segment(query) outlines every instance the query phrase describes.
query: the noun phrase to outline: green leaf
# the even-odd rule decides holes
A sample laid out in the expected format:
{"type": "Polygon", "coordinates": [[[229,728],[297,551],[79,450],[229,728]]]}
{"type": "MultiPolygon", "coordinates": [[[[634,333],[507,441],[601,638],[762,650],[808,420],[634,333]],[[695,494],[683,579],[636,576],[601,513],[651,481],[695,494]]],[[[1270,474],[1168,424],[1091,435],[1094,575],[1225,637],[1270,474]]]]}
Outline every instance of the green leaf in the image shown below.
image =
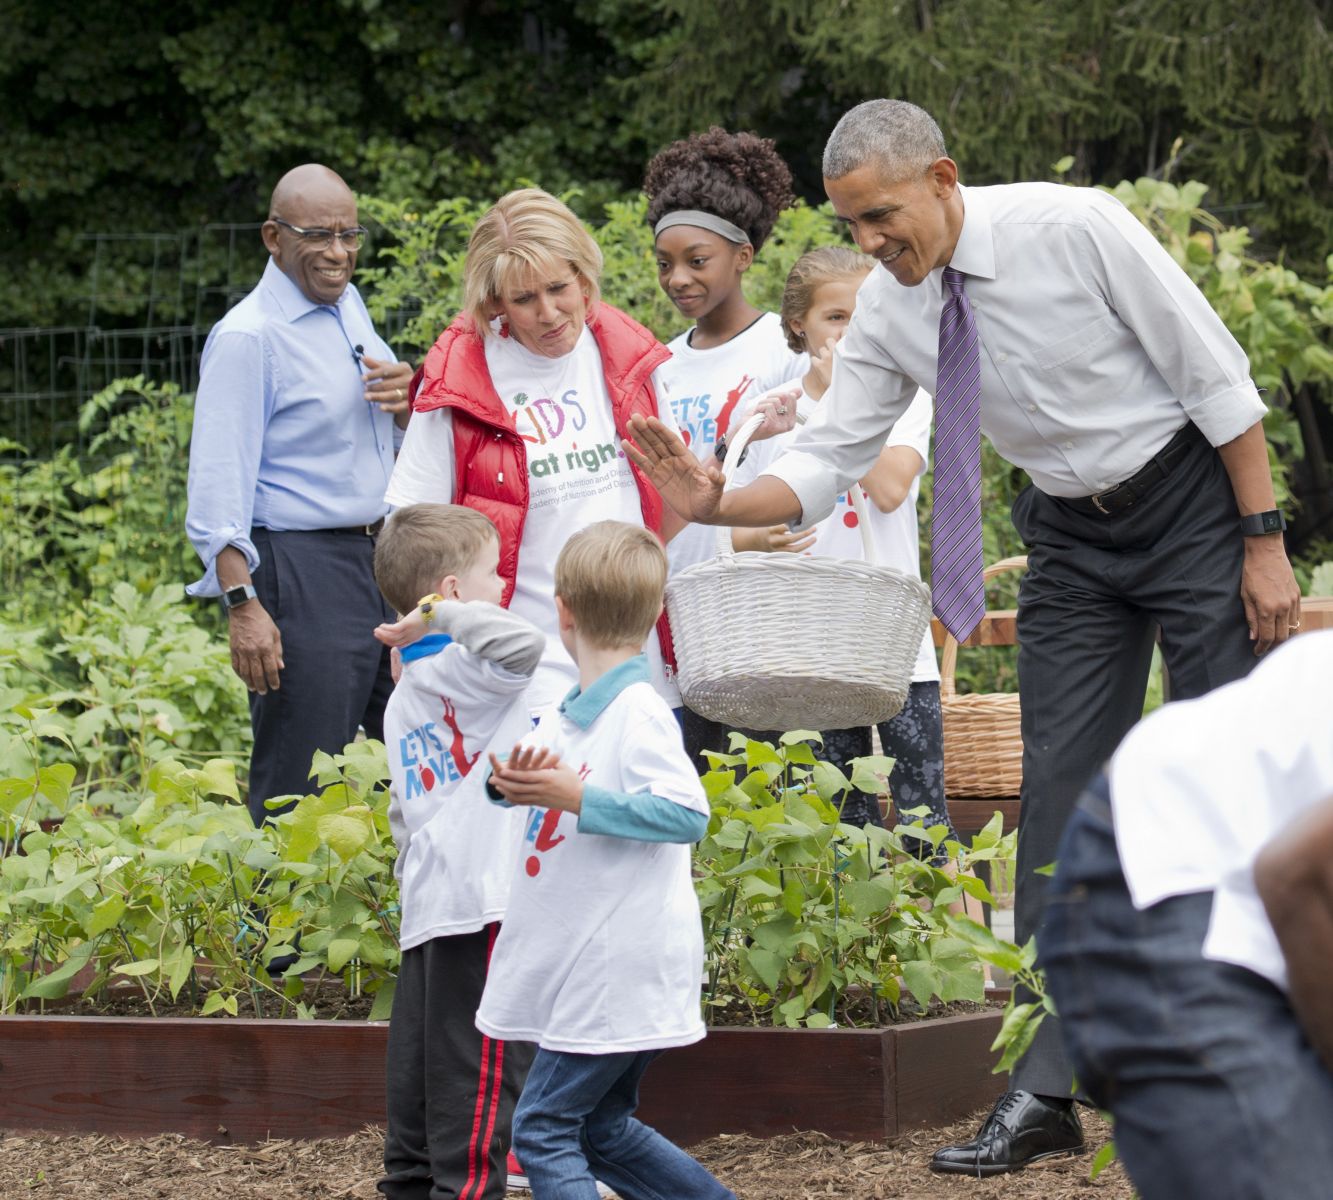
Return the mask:
{"type": "Polygon", "coordinates": [[[72,764],[58,763],[41,769],[37,776],[37,789],[40,794],[62,808],[67,804],[71,787],[76,776],[76,769],[72,764]]]}
{"type": "Polygon", "coordinates": [[[775,884],[756,874],[749,874],[740,879],[738,889],[741,898],[748,900],[758,897],[769,899],[776,898],[782,895],[782,890],[775,884]]]}
{"type": "Polygon", "coordinates": [[[937,967],[928,961],[910,960],[900,964],[903,980],[917,1002],[924,1009],[928,1007],[932,999],[940,993],[943,981],[941,973],[937,967]]]}
{"type": "MultiPolygon", "coordinates": [[[[789,763],[805,766],[813,766],[817,760],[813,749],[807,743],[799,741],[784,745],[783,751],[789,763]]],[[[784,735],[784,744],[785,738],[791,735],[784,735]]]]}
{"type": "Polygon", "coordinates": [[[375,837],[374,823],[370,808],[363,805],[354,805],[335,813],[326,814],[318,818],[316,827],[320,839],[332,849],[342,861],[348,862],[364,849],[375,837]]]}
{"type": "Polygon", "coordinates": [[[29,776],[25,778],[19,777],[0,779],[0,815],[11,815],[30,802],[36,793],[36,776],[29,776]]]}
{"type": "Polygon", "coordinates": [[[785,1025],[792,1028],[799,1026],[809,1007],[802,995],[798,994],[777,1007],[785,1025]]]}
{"type": "Polygon", "coordinates": [[[971,946],[983,960],[1008,972],[1015,973],[1022,969],[1023,963],[1019,949],[1015,944],[1000,939],[987,927],[967,917],[947,913],[944,919],[948,930],[971,946]]]}
{"type": "Polygon", "coordinates": [[[1093,1158],[1089,1171],[1089,1180],[1093,1182],[1117,1157],[1117,1151],[1114,1139],[1112,1139],[1102,1145],[1093,1158]]]}
{"type": "Polygon", "coordinates": [[[966,894],[994,908],[996,904],[996,900],[984,881],[974,875],[960,875],[957,880],[958,884],[966,894]]]}
{"type": "Polygon", "coordinates": [[[785,957],[757,946],[750,946],[746,952],[746,956],[752,971],[770,993],[776,991],[779,984],[781,972],[787,961],[785,957]]]}
{"type": "Polygon", "coordinates": [[[806,897],[804,889],[798,880],[792,879],[782,891],[782,904],[787,913],[795,918],[799,918],[802,914],[804,908],[806,897]]]}
{"type": "Polygon", "coordinates": [[[1014,1004],[1012,1000],[1004,1015],[1001,1029],[992,1045],[991,1050],[1004,1050],[995,1069],[997,1073],[1009,1070],[1023,1055],[1031,1044],[1046,1014],[1035,1003],[1014,1004]]]}
{"type": "Polygon", "coordinates": [[[784,765],[782,758],[772,746],[765,742],[747,739],[745,745],[745,760],[747,768],[752,769],[766,765],[780,767],[784,765]]]}
{"type": "Polygon", "coordinates": [[[359,948],[359,939],[352,937],[340,937],[330,941],[326,951],[329,970],[334,973],[339,973],[357,953],[359,948]]]}
{"type": "Polygon", "coordinates": [[[851,881],[843,883],[841,889],[842,895],[848,902],[854,917],[859,920],[864,920],[882,913],[891,906],[897,895],[896,887],[876,879],[867,881],[851,881]]]}
{"type": "Polygon", "coordinates": [[[94,950],[94,942],[84,942],[75,949],[64,963],[53,971],[32,981],[23,991],[21,999],[58,999],[65,996],[73,979],[89,960],[94,950]]]}
{"type": "Polygon", "coordinates": [[[209,1016],[223,1008],[227,998],[222,991],[213,990],[208,994],[200,1011],[202,1016],[209,1016]]]}
{"type": "Polygon", "coordinates": [[[199,789],[203,794],[224,796],[239,803],[239,793],[235,775],[235,766],[232,761],[225,759],[209,759],[198,772],[199,789]]]}
{"type": "Polygon", "coordinates": [[[755,943],[764,948],[781,955],[785,958],[789,956],[796,943],[797,923],[790,915],[784,915],[755,927],[751,935],[755,943]]]}
{"type": "Polygon", "coordinates": [[[371,1021],[381,1021],[388,1020],[391,1015],[396,988],[396,978],[391,978],[384,981],[376,993],[375,998],[367,1019],[371,1021]]]}
{"type": "Polygon", "coordinates": [[[850,782],[844,773],[833,765],[823,761],[817,761],[813,769],[812,780],[818,796],[825,801],[832,801],[851,787],[850,782]]]}
{"type": "Polygon", "coordinates": [[[133,962],[112,968],[113,973],[136,977],[147,975],[157,971],[160,965],[160,959],[152,958],[133,962]]]}
{"type": "Polygon", "coordinates": [[[849,765],[852,769],[851,782],[853,787],[865,793],[874,795],[886,790],[886,781],[894,766],[894,759],[881,755],[869,755],[852,759],[849,765]]]}
{"type": "Polygon", "coordinates": [[[85,924],[85,931],[89,937],[94,937],[118,925],[126,910],[126,901],[122,896],[113,894],[107,897],[94,906],[89,920],[85,924]]]}
{"type": "Polygon", "coordinates": [[[168,987],[173,1000],[177,999],[181,990],[188,979],[194,963],[194,955],[190,946],[181,946],[165,961],[169,971],[168,987]]]}

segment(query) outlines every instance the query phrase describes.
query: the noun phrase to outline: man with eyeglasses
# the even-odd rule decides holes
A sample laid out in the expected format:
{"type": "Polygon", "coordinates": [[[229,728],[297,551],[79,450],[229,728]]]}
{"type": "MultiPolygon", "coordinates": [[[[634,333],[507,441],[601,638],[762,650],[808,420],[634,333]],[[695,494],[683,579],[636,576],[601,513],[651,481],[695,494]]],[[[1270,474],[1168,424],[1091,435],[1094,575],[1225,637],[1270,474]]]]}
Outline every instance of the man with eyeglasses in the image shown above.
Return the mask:
{"type": "Polygon", "coordinates": [[[220,596],[228,615],[232,666],[249,690],[253,735],[248,805],[257,825],[269,815],[265,800],[308,792],[312,756],[317,750],[338,753],[362,725],[370,737],[381,738],[383,709],[391,689],[388,653],[370,634],[376,625],[390,618],[372,575],[374,540],[386,514],[385,490],[408,417],[407,388],[412,373],[377,334],[351,277],[366,231],[359,225],[355,196],[337,173],[316,163],[289,170],[275,187],[261,237],[271,256],[258,286],[219,321],[208,337],[201,363],[190,460],[187,530],[206,571],[187,591],[201,597],[220,596]]]}

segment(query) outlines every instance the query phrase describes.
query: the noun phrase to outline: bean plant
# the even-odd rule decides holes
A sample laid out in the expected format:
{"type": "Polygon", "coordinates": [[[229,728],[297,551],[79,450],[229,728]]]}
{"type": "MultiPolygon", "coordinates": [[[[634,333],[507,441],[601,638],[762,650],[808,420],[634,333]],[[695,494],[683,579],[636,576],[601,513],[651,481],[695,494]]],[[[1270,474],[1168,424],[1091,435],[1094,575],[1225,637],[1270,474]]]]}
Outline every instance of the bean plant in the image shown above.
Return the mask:
{"type": "Polygon", "coordinates": [[[843,802],[853,789],[877,795],[893,761],[877,755],[852,760],[850,777],[815,755],[819,734],[794,730],[773,743],[732,735],[732,754],[710,754],[712,769],[702,779],[713,809],[710,825],[695,859],[708,955],[705,1001],[714,1018],[814,1027],[851,1023],[875,1024],[898,1015],[906,992],[922,1010],[936,1001],[983,1000],[984,980],[978,955],[947,925],[947,908],[966,894],[993,904],[985,882],[967,873],[974,865],[1012,858],[1015,837],[1002,834],[998,815],[967,848],[949,839],[945,825],[925,827],[920,819],[888,829],[872,825],[857,828],[840,820],[843,802]]]}
{"type": "MultiPolygon", "coordinates": [[[[0,1001],[0,1011],[61,998],[74,986],[96,999],[113,983],[132,980],[150,1009],[185,998],[203,1014],[238,1011],[238,995],[249,994],[254,1011],[270,1015],[312,1015],[303,995],[308,972],[342,979],[349,991],[376,994],[372,1017],[387,1016],[398,958],[383,746],[363,741],[336,756],[320,755],[313,766],[320,789],[258,829],[241,799],[232,761],[214,758],[194,768],[169,757],[153,764],[121,816],[70,796],[77,771],[69,763],[41,767],[34,751],[30,773],[0,780],[0,1001]],[[41,829],[32,817],[40,798],[64,813],[56,829],[41,829]],[[267,970],[276,957],[300,956],[276,979],[267,970]]],[[[53,733],[45,714],[19,706],[32,741],[53,733]]]]}

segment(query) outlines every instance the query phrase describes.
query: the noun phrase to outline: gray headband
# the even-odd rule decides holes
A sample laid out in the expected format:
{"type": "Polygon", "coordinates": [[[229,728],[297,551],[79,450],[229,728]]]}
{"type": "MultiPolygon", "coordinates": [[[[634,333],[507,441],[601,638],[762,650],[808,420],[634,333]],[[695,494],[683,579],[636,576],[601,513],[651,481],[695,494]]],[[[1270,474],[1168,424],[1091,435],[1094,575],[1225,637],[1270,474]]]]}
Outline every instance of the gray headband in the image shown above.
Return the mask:
{"type": "Polygon", "coordinates": [[[737,226],[726,220],[713,214],[698,210],[677,210],[666,214],[659,220],[654,228],[654,237],[658,236],[665,230],[672,227],[683,225],[698,227],[712,232],[731,242],[743,245],[751,243],[751,238],[737,226]]]}

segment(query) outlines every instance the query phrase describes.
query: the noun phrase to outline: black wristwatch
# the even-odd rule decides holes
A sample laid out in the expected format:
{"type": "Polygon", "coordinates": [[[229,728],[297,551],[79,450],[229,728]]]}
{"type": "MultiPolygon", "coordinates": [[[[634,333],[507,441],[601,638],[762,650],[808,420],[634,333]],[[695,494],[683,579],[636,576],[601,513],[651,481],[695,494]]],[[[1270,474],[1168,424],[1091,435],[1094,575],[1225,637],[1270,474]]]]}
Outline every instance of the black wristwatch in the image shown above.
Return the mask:
{"type": "Polygon", "coordinates": [[[1274,533],[1285,531],[1287,527],[1285,519],[1280,510],[1274,509],[1241,517],[1241,530],[1244,536],[1249,537],[1263,536],[1274,533]]]}
{"type": "Polygon", "coordinates": [[[221,598],[223,606],[228,612],[256,598],[257,594],[255,589],[250,583],[223,591],[221,598]]]}

